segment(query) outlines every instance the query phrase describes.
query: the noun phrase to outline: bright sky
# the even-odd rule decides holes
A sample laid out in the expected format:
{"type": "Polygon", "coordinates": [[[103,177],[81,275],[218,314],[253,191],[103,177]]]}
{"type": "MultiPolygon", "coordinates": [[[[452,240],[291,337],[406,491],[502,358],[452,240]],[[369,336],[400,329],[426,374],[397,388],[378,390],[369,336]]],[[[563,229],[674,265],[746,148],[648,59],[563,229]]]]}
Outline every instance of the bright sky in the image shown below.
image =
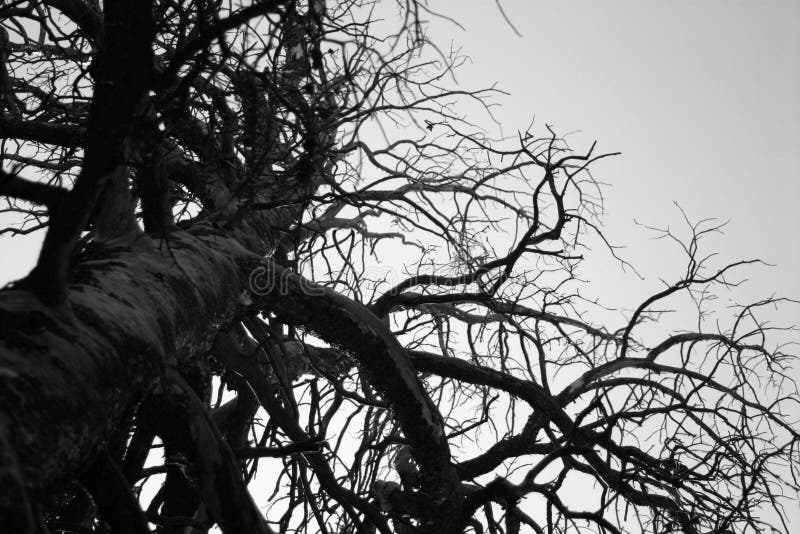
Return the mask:
{"type": "Polygon", "coordinates": [[[504,11],[523,37],[516,36],[492,1],[443,0],[432,4],[441,12],[454,17],[466,28],[464,32],[448,23],[437,23],[431,33],[445,49],[452,39],[473,62],[460,71],[459,82],[468,87],[497,83],[512,95],[501,100],[504,107],[496,112],[507,136],[525,128],[534,115],[539,126],[549,123],[561,134],[579,130],[570,143],[576,148],[586,147],[596,138],[599,150],[624,154],[597,164],[595,177],[611,185],[606,191],[606,231],[611,241],[629,247],[622,253],[646,275],[665,275],[664,255],[673,251],[633,225],[633,219],[654,226],[679,225],[681,217],[674,200],[694,219],[712,217],[731,221],[723,238],[716,243],[722,259],[761,258],[778,267],[751,274],[758,293],[800,297],[800,240],[794,234],[800,227],[800,119],[800,2],[720,0],[654,2],[637,0],[581,1],[502,0],[504,11]]]}

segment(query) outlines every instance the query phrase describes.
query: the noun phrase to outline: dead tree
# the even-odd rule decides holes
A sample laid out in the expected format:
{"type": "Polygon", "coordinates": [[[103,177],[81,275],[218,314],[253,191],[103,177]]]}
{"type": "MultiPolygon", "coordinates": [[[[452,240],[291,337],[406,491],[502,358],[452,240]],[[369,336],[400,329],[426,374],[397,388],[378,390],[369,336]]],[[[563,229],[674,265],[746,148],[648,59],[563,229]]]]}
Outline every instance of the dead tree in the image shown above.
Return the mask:
{"type": "Polygon", "coordinates": [[[44,233],[36,268],[0,291],[0,529],[8,533],[207,532],[216,524],[224,533],[309,532],[579,532],[757,532],[765,527],[760,512],[771,507],[781,529],[783,492],[796,488],[799,435],[787,411],[798,401],[783,332],[762,321],[761,310],[782,301],[776,297],[737,307],[732,318],[705,316],[710,296],[730,289],[745,261],[716,267],[698,245],[715,227],[706,221],[689,226],[686,270],[615,325],[604,326],[600,306],[583,298],[577,268],[590,244],[605,241],[596,226],[602,196],[589,167],[608,154],[574,151],[548,126],[505,140],[491,140],[459,115],[460,102],[488,105],[492,92],[448,88],[448,73],[461,61],[429,47],[425,35],[426,5],[417,2],[185,1],[7,0],[0,8],[0,121],[3,211],[18,218],[3,233],[44,233]],[[666,302],[681,295],[694,298],[698,320],[693,330],[653,329],[666,302]],[[382,260],[406,265],[401,277],[378,272],[382,260]],[[576,483],[591,489],[582,502],[571,495],[576,483]]]}

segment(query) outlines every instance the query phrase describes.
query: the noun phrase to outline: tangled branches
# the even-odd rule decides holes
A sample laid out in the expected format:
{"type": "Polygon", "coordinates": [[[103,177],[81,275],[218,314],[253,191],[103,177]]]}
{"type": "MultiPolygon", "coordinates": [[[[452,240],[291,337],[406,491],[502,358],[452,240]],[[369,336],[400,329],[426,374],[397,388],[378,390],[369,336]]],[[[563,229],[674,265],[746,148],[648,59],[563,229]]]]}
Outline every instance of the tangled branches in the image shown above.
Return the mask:
{"type": "Polygon", "coordinates": [[[448,77],[463,59],[432,48],[425,37],[426,4],[414,2],[197,1],[97,2],[90,0],[15,0],[0,8],[0,96],[4,211],[18,218],[3,233],[45,232],[39,260],[29,276],[0,291],[0,498],[0,521],[21,532],[190,532],[353,532],[683,532],[689,534],[763,531],[768,523],[785,530],[782,492],[797,491],[799,433],[790,413],[799,400],[791,376],[790,330],[764,322],[765,309],[794,303],[776,297],[723,310],[713,308],[713,297],[733,291],[739,271],[756,261],[718,265],[702,249],[703,237],[720,229],[712,221],[688,222],[688,240],[660,231],[683,247],[687,269],[614,325],[603,307],[587,298],[580,272],[586,254],[615,253],[599,230],[603,192],[591,173],[592,164],[614,154],[574,150],[551,127],[537,127],[509,139],[493,140],[460,114],[465,105],[490,114],[494,92],[448,88],[448,77]],[[687,306],[695,326],[670,329],[663,306],[687,306]]]}

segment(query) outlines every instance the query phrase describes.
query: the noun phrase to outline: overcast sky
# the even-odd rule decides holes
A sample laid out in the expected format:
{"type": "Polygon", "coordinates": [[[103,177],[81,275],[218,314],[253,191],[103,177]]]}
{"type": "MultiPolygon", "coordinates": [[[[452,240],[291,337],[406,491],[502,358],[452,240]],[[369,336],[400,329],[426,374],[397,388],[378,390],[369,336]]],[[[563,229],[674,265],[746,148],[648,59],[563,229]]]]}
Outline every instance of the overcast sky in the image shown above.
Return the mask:
{"type": "Polygon", "coordinates": [[[800,241],[794,233],[800,228],[800,150],[800,2],[719,0],[653,2],[637,0],[573,1],[504,0],[501,5],[522,37],[515,35],[492,0],[465,2],[446,0],[432,3],[435,8],[456,18],[466,29],[438,22],[431,33],[443,47],[454,41],[473,62],[461,70],[458,81],[465,86],[484,86],[495,81],[512,95],[500,100],[504,105],[496,113],[508,135],[525,128],[535,114],[537,124],[552,123],[559,133],[581,131],[570,139],[576,149],[596,139],[600,150],[623,154],[597,164],[595,177],[610,184],[606,191],[606,231],[611,241],[629,246],[623,253],[645,274],[663,274],[667,244],[649,240],[653,236],[636,228],[633,219],[658,227],[681,222],[675,201],[694,219],[713,217],[731,221],[723,238],[713,242],[725,260],[758,257],[778,266],[769,270],[752,273],[754,292],[800,297],[800,241]]]}

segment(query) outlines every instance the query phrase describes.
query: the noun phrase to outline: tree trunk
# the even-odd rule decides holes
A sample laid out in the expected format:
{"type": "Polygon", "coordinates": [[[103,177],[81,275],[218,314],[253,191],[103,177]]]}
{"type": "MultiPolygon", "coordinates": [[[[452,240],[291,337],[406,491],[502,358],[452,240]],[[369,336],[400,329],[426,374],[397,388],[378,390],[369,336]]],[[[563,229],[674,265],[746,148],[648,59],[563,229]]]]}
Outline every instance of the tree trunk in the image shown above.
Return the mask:
{"type": "Polygon", "coordinates": [[[186,232],[175,232],[163,243],[142,235],[132,243],[107,242],[84,254],[74,268],[69,293],[72,316],[43,305],[30,291],[13,288],[0,292],[0,415],[6,423],[10,444],[18,460],[25,487],[38,491],[78,471],[108,442],[121,420],[128,416],[147,391],[159,384],[168,366],[181,365],[208,351],[218,330],[228,325],[246,303],[247,277],[236,262],[245,252],[233,238],[225,237],[204,224],[186,232]]]}

